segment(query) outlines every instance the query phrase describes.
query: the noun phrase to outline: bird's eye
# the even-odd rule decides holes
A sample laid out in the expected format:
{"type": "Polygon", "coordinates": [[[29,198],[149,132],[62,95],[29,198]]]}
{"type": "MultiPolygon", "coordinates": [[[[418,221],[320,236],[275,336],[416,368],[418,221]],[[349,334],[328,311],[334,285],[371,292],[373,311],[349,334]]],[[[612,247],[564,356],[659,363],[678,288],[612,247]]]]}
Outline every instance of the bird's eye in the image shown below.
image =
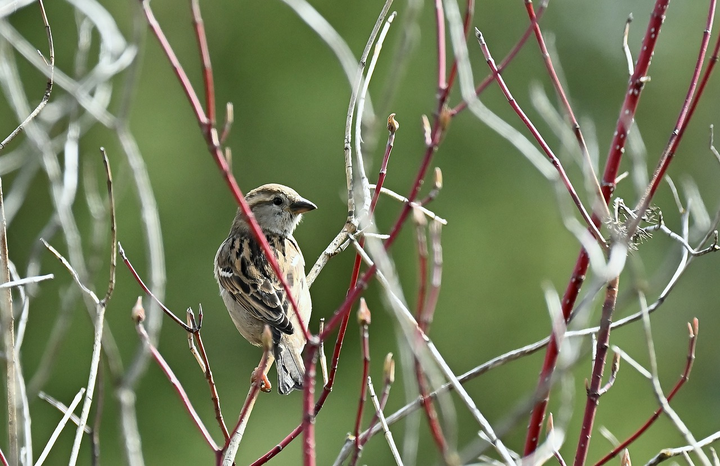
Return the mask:
{"type": "Polygon", "coordinates": [[[273,204],[277,206],[281,205],[283,202],[282,198],[278,196],[273,199],[273,204]]]}

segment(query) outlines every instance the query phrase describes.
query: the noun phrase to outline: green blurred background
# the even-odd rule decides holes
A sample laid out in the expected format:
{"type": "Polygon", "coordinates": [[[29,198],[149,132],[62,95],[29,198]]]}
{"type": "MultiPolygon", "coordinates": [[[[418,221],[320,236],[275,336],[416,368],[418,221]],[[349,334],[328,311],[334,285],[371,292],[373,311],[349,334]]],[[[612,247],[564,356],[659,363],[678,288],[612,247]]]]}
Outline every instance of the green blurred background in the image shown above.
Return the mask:
{"type": "MultiPolygon", "coordinates": [[[[461,373],[493,357],[546,336],[551,329],[541,286],[547,282],[563,293],[579,248],[576,240],[563,226],[553,188],[514,148],[466,111],[454,119],[433,163],[443,170],[444,188],[430,208],[449,221],[443,232],[444,273],[441,293],[430,336],[455,372],[461,373]]],[[[309,268],[343,224],[346,212],[342,144],[350,87],[336,59],[325,44],[282,1],[202,1],[220,111],[227,100],[234,103],[235,122],[226,144],[233,150],[233,170],[244,192],[268,181],[287,184],[318,205],[296,232],[309,268]]],[[[145,31],[140,52],[140,79],[131,108],[130,125],[144,157],[158,204],[167,264],[166,304],[177,313],[202,304],[205,314],[203,333],[228,424],[233,424],[247,392],[249,376],[261,353],[238,336],[217,293],[211,266],[215,251],[225,237],[236,207],[208,153],[189,105],[154,37],[145,31]]],[[[627,82],[627,69],[620,45],[626,17],[634,13],[629,45],[635,57],[654,2],[647,0],[588,2],[554,0],[540,23],[547,35],[553,35],[573,107],[590,141],[596,135],[602,167],[627,82]]],[[[698,439],[720,429],[718,279],[717,256],[696,259],[652,321],[663,387],[669,391],[685,365],[688,322],[698,316],[701,329],[693,375],[672,404],[698,439]]],[[[435,111],[436,44],[432,1],[422,5],[407,66],[392,100],[384,100],[384,91],[410,5],[400,0],[392,8],[398,12],[370,88],[380,124],[393,111],[400,124],[385,186],[406,195],[424,151],[420,116],[435,111]]],[[[637,116],[652,170],[673,128],[689,82],[707,14],[706,2],[677,2],[669,8],[637,116]]],[[[137,388],[138,419],[146,464],[210,464],[213,458],[157,365],[151,365],[137,388]]],[[[114,132],[97,124],[80,142],[81,162],[102,177],[98,148],[106,146],[116,178],[118,237],[136,267],[148,278],[140,212],[129,169],[114,132]]],[[[720,121],[718,79],[714,75],[668,174],[680,185],[691,177],[697,184],[712,218],[718,206],[720,166],[708,148],[709,125],[720,121]]],[[[331,464],[354,423],[361,376],[357,326],[351,319],[335,387],[316,423],[318,465],[331,464]]],[[[621,440],[635,430],[657,406],[649,382],[625,364],[614,387],[601,399],[589,461],[599,459],[611,446],[596,430],[603,425],[621,440]]],[[[490,422],[500,425],[534,389],[542,361],[542,352],[493,371],[465,385],[490,422]]],[[[616,319],[639,309],[629,290],[645,282],[649,300],[654,302],[680,258],[680,245],[659,233],[630,257],[632,272],[624,272],[616,319]]],[[[250,463],[275,445],[300,422],[301,395],[282,397],[274,393],[259,398],[237,458],[237,465],[250,463]]],[[[55,273],[56,280],[42,284],[33,303],[21,360],[27,379],[34,373],[63,296],[72,285],[65,272],[49,253],[43,254],[42,273],[55,273]]],[[[61,345],[58,363],[44,391],[67,403],[87,379],[93,328],[81,304],[74,307],[69,338],[61,345]]],[[[555,100],[535,42],[531,40],[503,75],[514,95],[564,161],[578,189],[582,191],[581,172],[530,104],[530,84],[537,83],[555,100]]],[[[186,335],[166,318],[159,346],[215,438],[219,438],[205,381],[187,349],[186,335]]],[[[38,234],[53,210],[46,176],[40,171],[9,231],[10,258],[23,270],[38,234]]],[[[477,1],[473,25],[480,28],[497,60],[504,56],[529,24],[522,1],[477,1]]],[[[312,1],[358,57],[382,5],[377,1],[312,1]]],[[[197,90],[201,89],[201,73],[188,3],[154,0],[151,5],[197,90]]],[[[118,267],[116,290],[106,316],[127,365],[139,343],[129,312],[141,291],[123,265],[118,267]]],[[[354,257],[347,252],[331,261],[313,286],[313,329],[343,301],[354,257]]],[[[385,353],[397,352],[394,321],[374,282],[366,294],[373,316],[370,334],[373,379],[379,390],[385,353]]],[[[71,5],[55,0],[45,5],[53,29],[58,69],[71,69],[78,36],[71,5]]],[[[417,257],[413,231],[408,223],[392,251],[409,303],[414,306],[417,287],[417,257]]],[[[117,407],[110,382],[106,380],[101,450],[102,464],[122,464],[117,407]]],[[[644,463],[662,448],[685,444],[665,416],[631,448],[632,461],[644,463]]],[[[587,354],[574,370],[573,415],[563,453],[569,462],[575,451],[584,402],[583,380],[591,373],[587,354]]],[[[61,415],[37,398],[31,402],[34,447],[37,456],[61,415]]],[[[649,364],[642,326],[636,324],[613,332],[611,340],[645,365],[649,364]]],[[[41,51],[47,48],[35,4],[7,19],[41,51]]],[[[103,2],[129,40],[140,8],[137,1],[103,2]]],[[[492,85],[481,98],[497,113],[527,135],[498,90],[492,85]]],[[[362,464],[391,464],[386,442],[378,435],[363,449],[362,464]]],[[[679,214],[666,183],[655,198],[670,228],[679,232],[679,214]]],[[[458,448],[476,439],[478,427],[458,402],[458,448]]],[[[18,57],[27,94],[40,98],[45,79],[18,57]]],[[[439,460],[423,419],[417,464],[436,464],[439,460]]],[[[388,231],[401,206],[384,197],[378,207],[379,231],[388,231]]],[[[91,218],[81,190],[74,207],[87,252],[91,218]]],[[[366,149],[368,176],[374,182],[386,137],[381,130],[373,150],[366,149]]],[[[73,432],[65,431],[47,464],[63,464],[69,455],[73,432]]],[[[511,448],[522,451],[527,415],[503,439],[511,448]]],[[[399,371],[386,414],[405,404],[403,373],[399,371]]],[[[3,95],[0,104],[0,131],[5,136],[17,125],[3,95]]],[[[488,73],[477,45],[470,41],[470,55],[477,82],[488,73]]],[[[298,440],[270,464],[301,464],[298,440]]],[[[631,206],[638,200],[631,180],[624,180],[616,193],[631,206]]],[[[99,292],[106,287],[106,263],[92,284],[99,292]]],[[[5,192],[13,189],[15,172],[2,177],[5,192]]],[[[405,422],[392,426],[401,449],[405,422]]],[[[554,393],[549,410],[559,412],[559,395],[554,393]]],[[[90,464],[87,441],[79,463],[90,464]]],[[[50,243],[67,251],[58,235],[50,243]]],[[[597,304],[589,321],[596,324],[599,313],[597,304]]],[[[115,81],[116,101],[124,75],[115,81]]],[[[632,169],[626,156],[620,171],[632,169]]],[[[57,85],[52,99],[66,93],[57,85]]],[[[458,103],[457,89],[449,100],[458,103]]]]}

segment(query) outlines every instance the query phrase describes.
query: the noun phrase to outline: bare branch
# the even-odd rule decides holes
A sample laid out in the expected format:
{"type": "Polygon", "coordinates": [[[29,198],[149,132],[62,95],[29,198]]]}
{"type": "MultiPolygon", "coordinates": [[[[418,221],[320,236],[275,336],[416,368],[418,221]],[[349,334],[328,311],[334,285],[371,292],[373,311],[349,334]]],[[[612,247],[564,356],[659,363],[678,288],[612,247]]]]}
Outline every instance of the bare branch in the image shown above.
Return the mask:
{"type": "Polygon", "coordinates": [[[368,376],[367,380],[367,384],[369,388],[371,400],[372,402],[381,425],[395,462],[398,466],[402,466],[403,463],[394,441],[392,434],[387,424],[373,386],[371,377],[368,376]]]}
{"type": "Polygon", "coordinates": [[[38,52],[43,59],[49,71],[49,76],[44,94],[40,102],[32,112],[26,117],[24,121],[19,124],[17,128],[0,143],[0,151],[4,149],[10,141],[11,141],[38,115],[47,104],[51,95],[53,89],[55,64],[54,49],[52,34],[46,13],[44,5],[42,0],[37,0],[41,10],[42,18],[46,32],[48,42],[49,54],[49,60],[47,60],[38,52]]]}
{"type": "Polygon", "coordinates": [[[62,431],[69,420],[73,417],[76,419],[73,421],[79,423],[79,419],[74,416],[74,410],[80,402],[85,392],[85,388],[81,388],[74,398],[70,405],[67,407],[58,408],[64,413],[62,418],[53,432],[46,445],[36,462],[34,466],[41,466],[44,462],[54,445],[59,435],[62,431]]]}
{"type": "MultiPolygon", "coordinates": [[[[661,450],[658,454],[649,461],[645,466],[655,466],[673,457],[686,454],[693,451],[696,447],[690,446],[681,447],[661,450]]],[[[720,431],[719,431],[697,442],[696,446],[700,448],[704,447],[720,439],[720,431]]]]}

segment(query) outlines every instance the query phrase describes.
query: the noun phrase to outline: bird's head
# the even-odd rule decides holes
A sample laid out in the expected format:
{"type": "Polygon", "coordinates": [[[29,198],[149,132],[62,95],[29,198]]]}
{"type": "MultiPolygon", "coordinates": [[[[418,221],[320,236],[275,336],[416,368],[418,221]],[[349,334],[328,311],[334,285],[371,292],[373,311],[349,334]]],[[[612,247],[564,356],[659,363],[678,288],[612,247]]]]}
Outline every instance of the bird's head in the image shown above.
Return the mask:
{"type": "MultiPolygon", "coordinates": [[[[317,208],[315,204],[299,195],[296,191],[286,186],[278,184],[266,184],[248,192],[245,198],[259,225],[264,232],[290,237],[301,220],[303,213],[317,208]]],[[[246,219],[239,208],[232,228],[247,229],[248,225],[246,219]]]]}

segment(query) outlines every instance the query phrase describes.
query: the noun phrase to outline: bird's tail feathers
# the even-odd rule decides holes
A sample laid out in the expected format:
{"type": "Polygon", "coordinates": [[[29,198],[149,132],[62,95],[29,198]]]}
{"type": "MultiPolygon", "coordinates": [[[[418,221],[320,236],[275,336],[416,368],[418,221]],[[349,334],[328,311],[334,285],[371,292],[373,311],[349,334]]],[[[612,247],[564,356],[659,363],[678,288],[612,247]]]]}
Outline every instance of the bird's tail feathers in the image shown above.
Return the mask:
{"type": "Polygon", "coordinates": [[[276,368],[278,375],[278,392],[284,396],[294,390],[302,390],[303,386],[303,381],[305,370],[304,364],[302,360],[302,356],[286,347],[282,340],[274,347],[274,354],[276,361],[276,368]]]}

